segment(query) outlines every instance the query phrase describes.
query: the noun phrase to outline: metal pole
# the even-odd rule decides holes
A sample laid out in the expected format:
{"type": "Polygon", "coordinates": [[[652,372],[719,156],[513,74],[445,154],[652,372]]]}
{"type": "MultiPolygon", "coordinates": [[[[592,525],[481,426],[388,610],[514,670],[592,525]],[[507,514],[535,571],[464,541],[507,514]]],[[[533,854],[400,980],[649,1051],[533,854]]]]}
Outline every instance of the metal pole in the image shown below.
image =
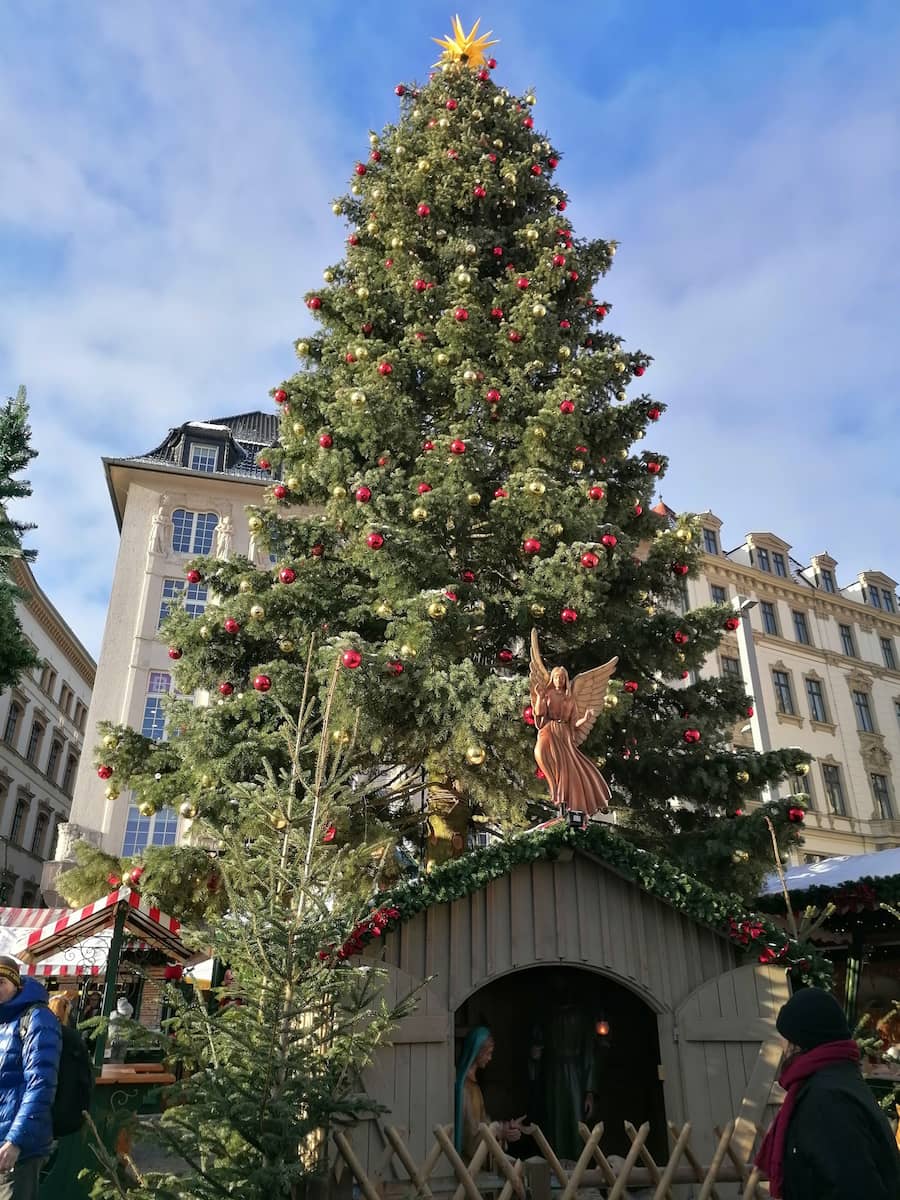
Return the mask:
{"type": "MultiPolygon", "coordinates": [[[[125,926],[129,905],[121,901],[117,906],[107,962],[105,983],[100,1015],[108,1019],[115,1006],[118,974],[122,949],[124,942],[125,926]]],[[[94,1048],[94,1065],[99,1074],[102,1069],[108,1033],[108,1029],[98,1033],[94,1048]]]]}

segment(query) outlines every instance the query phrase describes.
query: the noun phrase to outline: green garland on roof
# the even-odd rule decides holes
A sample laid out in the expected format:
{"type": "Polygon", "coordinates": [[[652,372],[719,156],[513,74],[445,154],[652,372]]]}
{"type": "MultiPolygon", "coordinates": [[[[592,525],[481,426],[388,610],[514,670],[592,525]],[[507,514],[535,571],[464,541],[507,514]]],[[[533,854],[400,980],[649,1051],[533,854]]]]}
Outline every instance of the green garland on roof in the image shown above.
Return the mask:
{"type": "Polygon", "coordinates": [[[781,962],[786,968],[795,968],[806,982],[828,987],[831,980],[831,962],[812,945],[793,940],[767,917],[751,910],[736,896],[719,893],[664,860],[638,848],[602,824],[590,824],[581,831],[560,823],[548,828],[527,832],[445,863],[418,880],[401,885],[375,898],[370,916],[358,926],[340,953],[343,958],[358,953],[368,942],[433,905],[451,902],[469,895],[522,864],[556,858],[564,848],[584,851],[650,894],[695,921],[725,935],[743,952],[754,952],[761,963],[781,962]]]}

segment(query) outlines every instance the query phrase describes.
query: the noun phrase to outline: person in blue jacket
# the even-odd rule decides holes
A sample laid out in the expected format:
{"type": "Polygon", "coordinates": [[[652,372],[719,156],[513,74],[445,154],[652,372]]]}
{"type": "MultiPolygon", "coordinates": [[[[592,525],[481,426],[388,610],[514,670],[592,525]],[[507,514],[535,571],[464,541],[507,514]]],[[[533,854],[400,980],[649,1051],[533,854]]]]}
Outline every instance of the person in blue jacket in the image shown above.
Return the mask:
{"type": "Polygon", "coordinates": [[[0,1200],[37,1200],[41,1166],[50,1153],[52,1144],[52,1106],[55,1096],[61,1048],[61,1035],[58,1020],[49,1009],[47,991],[32,978],[21,978],[18,964],[12,958],[0,957],[0,1200]]]}

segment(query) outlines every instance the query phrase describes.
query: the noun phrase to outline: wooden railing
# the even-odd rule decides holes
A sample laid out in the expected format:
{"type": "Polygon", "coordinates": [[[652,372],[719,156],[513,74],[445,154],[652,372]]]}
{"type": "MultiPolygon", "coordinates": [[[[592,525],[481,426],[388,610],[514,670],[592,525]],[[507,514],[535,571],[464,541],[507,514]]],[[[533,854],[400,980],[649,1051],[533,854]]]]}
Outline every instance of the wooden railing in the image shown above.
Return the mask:
{"type": "Polygon", "coordinates": [[[650,1124],[624,1126],[631,1147],[624,1158],[603,1154],[604,1125],[578,1127],[584,1146],[577,1163],[563,1165],[538,1126],[522,1129],[539,1147],[540,1157],[518,1160],[511,1158],[500,1144],[497,1125],[481,1125],[479,1145],[467,1163],[455,1149],[450,1126],[435,1126],[433,1143],[422,1164],[416,1163],[399,1128],[382,1126],[385,1148],[377,1167],[365,1169],[354,1149],[351,1136],[341,1131],[333,1134],[337,1153],[332,1174],[331,1194],[336,1200],[358,1194],[365,1200],[575,1200],[588,1191],[603,1200],[633,1200],[635,1192],[644,1200],[724,1200],[762,1200],[770,1195],[756,1168],[737,1147],[754,1143],[756,1130],[743,1130],[741,1138],[735,1139],[735,1120],[715,1129],[717,1144],[708,1164],[704,1164],[691,1146],[692,1125],[667,1124],[671,1149],[667,1162],[656,1163],[648,1147],[650,1124]]]}

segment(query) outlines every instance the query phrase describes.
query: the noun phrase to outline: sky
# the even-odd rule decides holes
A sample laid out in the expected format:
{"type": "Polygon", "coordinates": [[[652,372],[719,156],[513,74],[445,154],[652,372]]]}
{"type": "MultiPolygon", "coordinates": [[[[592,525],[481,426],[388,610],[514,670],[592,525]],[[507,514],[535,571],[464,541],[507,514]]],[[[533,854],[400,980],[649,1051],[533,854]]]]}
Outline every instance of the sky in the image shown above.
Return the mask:
{"type": "MultiPolygon", "coordinates": [[[[535,119],[564,154],[557,176],[570,195],[569,215],[578,235],[615,238],[621,249],[601,291],[614,307],[606,325],[655,359],[641,385],[670,408],[642,446],[671,456],[661,495],[676,510],[714,510],[724,521],[724,547],[737,546],[748,531],[772,530],[791,544],[799,560],[828,549],[844,584],[866,568],[900,575],[900,336],[900,6],[893,0],[691,0],[570,0],[569,4],[485,2],[459,14],[498,36],[496,82],[537,96],[535,119]]],[[[0,289],[0,395],[27,384],[38,458],[30,471],[35,493],[18,515],[36,521],[37,578],[91,652],[98,653],[118,542],[100,457],[145,453],[181,422],[270,407],[269,389],[296,369],[292,342],[308,325],[302,296],[341,255],[345,230],[329,207],[368,148],[368,133],[396,117],[395,83],[424,78],[455,8],[432,0],[395,0],[377,5],[319,0],[78,0],[6,0],[0,7],[0,289]]]]}

